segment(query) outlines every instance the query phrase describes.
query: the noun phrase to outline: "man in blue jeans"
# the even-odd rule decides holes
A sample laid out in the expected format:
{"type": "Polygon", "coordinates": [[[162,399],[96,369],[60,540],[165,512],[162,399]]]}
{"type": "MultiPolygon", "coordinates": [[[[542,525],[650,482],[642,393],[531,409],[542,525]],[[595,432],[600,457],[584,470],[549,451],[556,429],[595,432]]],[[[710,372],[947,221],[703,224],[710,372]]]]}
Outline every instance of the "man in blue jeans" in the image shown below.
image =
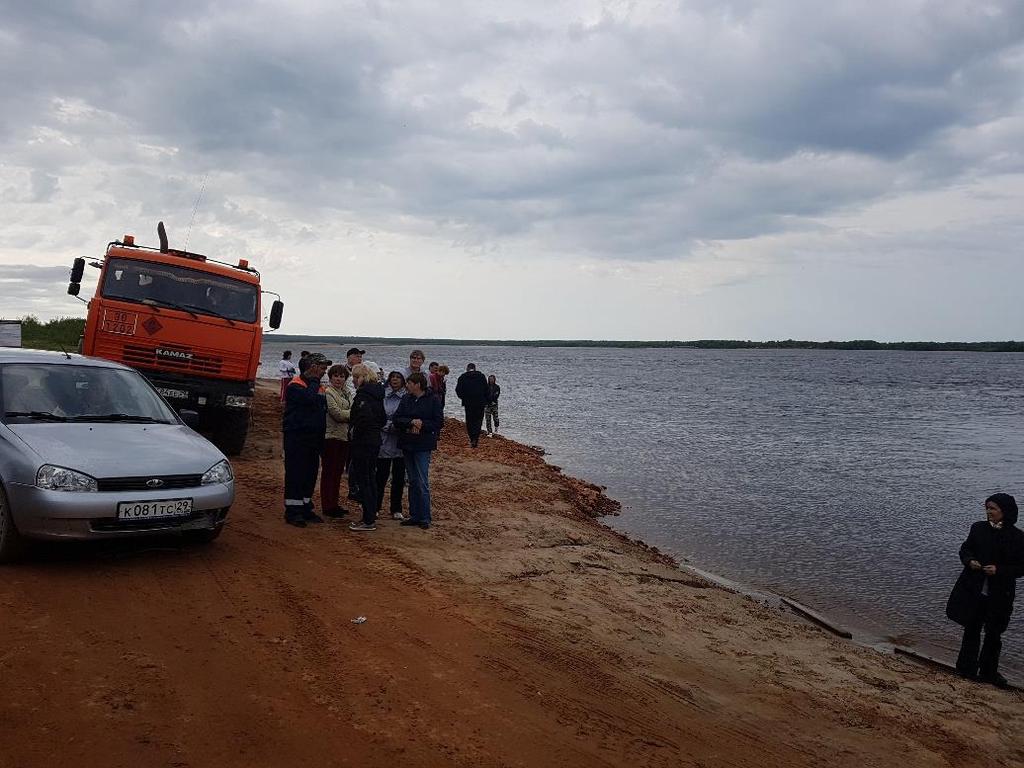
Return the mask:
{"type": "Polygon", "coordinates": [[[438,437],[443,419],[440,399],[427,393],[428,379],[423,373],[414,372],[406,379],[406,393],[391,421],[399,432],[399,446],[403,451],[409,488],[409,519],[401,522],[401,526],[413,526],[428,530],[431,525],[431,503],[429,485],[429,468],[432,451],[436,449],[438,437]]]}

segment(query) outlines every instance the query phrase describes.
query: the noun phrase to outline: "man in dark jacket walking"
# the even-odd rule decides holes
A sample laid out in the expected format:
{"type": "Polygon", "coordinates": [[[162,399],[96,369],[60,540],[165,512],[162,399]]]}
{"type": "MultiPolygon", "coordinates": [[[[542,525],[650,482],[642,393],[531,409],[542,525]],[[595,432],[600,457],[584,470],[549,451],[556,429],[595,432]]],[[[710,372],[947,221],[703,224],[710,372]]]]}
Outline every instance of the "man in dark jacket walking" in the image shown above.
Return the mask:
{"type": "Polygon", "coordinates": [[[312,497],[316,483],[326,426],[326,403],[320,381],[330,361],[318,352],[299,359],[299,372],[285,388],[283,432],[285,470],[285,522],[296,527],[306,527],[308,522],[322,523],[322,518],[313,511],[312,497]]]}
{"type": "Polygon", "coordinates": [[[356,364],[352,372],[356,392],[350,413],[350,478],[357,481],[359,501],[363,511],[362,521],[350,523],[349,529],[355,531],[376,531],[377,496],[376,469],[381,443],[381,431],[388,419],[384,407],[384,389],[375,373],[364,364],[356,364]]]}
{"type": "Polygon", "coordinates": [[[456,387],[456,393],[462,402],[466,416],[466,426],[471,446],[477,448],[485,409],[489,395],[489,389],[487,379],[482,373],[477,371],[475,364],[469,363],[466,372],[459,376],[456,387]]]}
{"type": "Polygon", "coordinates": [[[986,520],[973,523],[967,539],[960,548],[959,555],[964,568],[954,587],[947,606],[947,616],[965,628],[956,667],[959,674],[1004,688],[1008,686],[1006,679],[997,670],[1002,645],[1001,636],[1008,626],[1015,596],[1015,581],[1024,574],[1024,532],[1017,528],[1018,508],[1013,496],[998,492],[985,500],[986,520]],[[985,633],[984,642],[981,646],[982,628],[985,633]]]}

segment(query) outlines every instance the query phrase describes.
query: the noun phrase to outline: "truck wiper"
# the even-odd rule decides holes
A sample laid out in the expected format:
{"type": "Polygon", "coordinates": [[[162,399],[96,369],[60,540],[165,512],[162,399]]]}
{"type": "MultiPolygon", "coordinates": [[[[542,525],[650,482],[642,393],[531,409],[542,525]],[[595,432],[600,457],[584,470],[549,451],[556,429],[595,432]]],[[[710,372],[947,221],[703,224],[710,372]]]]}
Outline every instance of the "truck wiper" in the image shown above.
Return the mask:
{"type": "Polygon", "coordinates": [[[163,307],[183,311],[189,314],[193,319],[197,319],[198,315],[189,308],[189,305],[183,305],[160,299],[147,298],[140,301],[141,303],[156,307],[163,307]]]}
{"type": "Polygon", "coordinates": [[[18,418],[27,418],[40,421],[67,422],[67,417],[49,412],[39,411],[6,411],[4,415],[9,418],[13,417],[18,418]]]}
{"type": "Polygon", "coordinates": [[[206,307],[202,307],[191,304],[186,304],[181,307],[192,309],[204,314],[211,315],[225,320],[234,327],[235,323],[233,319],[213,309],[206,307]]]}
{"type": "Polygon", "coordinates": [[[120,413],[112,413],[108,414],[88,414],[71,417],[66,420],[78,422],[120,422],[143,423],[156,423],[167,424],[172,422],[143,415],[120,413]]]}

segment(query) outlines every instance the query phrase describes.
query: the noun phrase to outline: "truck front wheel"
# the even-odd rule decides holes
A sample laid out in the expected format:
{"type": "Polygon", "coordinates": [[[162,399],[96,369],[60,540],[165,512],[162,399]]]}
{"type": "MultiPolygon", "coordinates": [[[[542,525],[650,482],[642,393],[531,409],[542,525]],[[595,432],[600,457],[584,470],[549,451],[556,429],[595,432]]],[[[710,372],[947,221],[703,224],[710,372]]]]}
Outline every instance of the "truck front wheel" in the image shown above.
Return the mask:
{"type": "Polygon", "coordinates": [[[248,410],[241,411],[231,410],[220,413],[215,421],[212,441],[228,456],[235,456],[241,453],[245,443],[249,426],[250,415],[248,410]]]}

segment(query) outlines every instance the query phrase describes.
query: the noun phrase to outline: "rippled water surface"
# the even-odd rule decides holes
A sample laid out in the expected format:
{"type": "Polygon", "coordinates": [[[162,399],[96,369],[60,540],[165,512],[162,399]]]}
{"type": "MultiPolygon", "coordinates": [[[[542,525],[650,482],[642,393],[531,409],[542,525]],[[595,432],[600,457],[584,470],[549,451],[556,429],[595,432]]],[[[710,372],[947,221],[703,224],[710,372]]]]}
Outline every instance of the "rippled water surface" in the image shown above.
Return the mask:
{"type": "MultiPolygon", "coordinates": [[[[944,618],[944,602],[960,568],[956,553],[972,522],[983,517],[982,499],[1000,489],[1024,499],[1024,390],[1019,386],[1024,355],[979,353],[851,352],[807,350],[647,350],[440,346],[426,349],[428,357],[451,367],[448,415],[457,415],[453,379],[471,361],[500,380],[502,431],[512,438],[546,447],[553,461],[571,473],[606,486],[625,509],[610,524],[691,562],[734,579],[786,594],[879,635],[955,649],[960,632],[944,618]]],[[[1019,608],[1004,639],[1006,664],[1020,677],[1024,670],[1024,607],[1019,608]]],[[[366,357],[389,369],[406,365],[409,347],[371,347],[366,357]]],[[[285,344],[267,341],[262,359],[273,369],[285,344]]],[[[318,348],[341,360],[342,348],[318,348]]]]}

